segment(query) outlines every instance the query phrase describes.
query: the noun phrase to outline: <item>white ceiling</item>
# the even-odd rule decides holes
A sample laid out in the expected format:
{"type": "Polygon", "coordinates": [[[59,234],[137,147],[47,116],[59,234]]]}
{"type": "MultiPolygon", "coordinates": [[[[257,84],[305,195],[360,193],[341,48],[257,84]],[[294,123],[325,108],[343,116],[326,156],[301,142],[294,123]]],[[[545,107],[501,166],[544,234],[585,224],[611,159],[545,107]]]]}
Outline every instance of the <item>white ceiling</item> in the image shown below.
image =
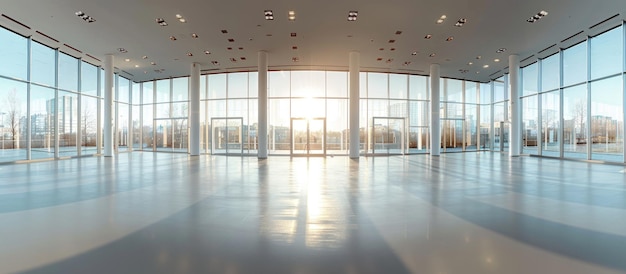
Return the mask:
{"type": "Polygon", "coordinates": [[[314,69],[347,70],[349,51],[360,51],[361,70],[421,74],[428,74],[430,63],[440,63],[442,77],[475,80],[484,82],[502,75],[508,65],[508,54],[519,54],[523,66],[538,57],[543,57],[620,24],[625,19],[626,1],[622,0],[428,0],[326,0],[306,1],[270,0],[264,1],[242,0],[178,0],[1,0],[0,13],[26,25],[28,29],[2,16],[0,22],[2,26],[97,65],[102,63],[86,55],[102,60],[106,54],[115,54],[115,67],[122,70],[121,74],[135,81],[141,81],[189,75],[191,62],[201,63],[203,72],[256,71],[258,50],[268,51],[270,70],[289,69],[314,69]],[[542,10],[548,11],[549,15],[535,23],[529,23],[525,20],[542,10]],[[97,20],[93,23],[87,23],[74,14],[79,10],[97,20]],[[350,23],[346,17],[351,10],[358,10],[358,20],[350,23]],[[273,10],[275,19],[267,22],[262,13],[267,9],[273,10]],[[296,19],[293,23],[286,19],[289,10],[296,11],[296,19]],[[468,22],[462,27],[454,27],[455,21],[465,17],[468,22]],[[163,18],[170,24],[163,28],[156,23],[155,18],[163,18]],[[178,23],[175,14],[182,14],[188,23],[178,23]],[[436,24],[436,20],[444,14],[448,17],[443,24],[436,24]],[[38,31],[60,41],[56,42],[41,35],[38,31]],[[614,17],[596,27],[589,28],[610,17],[614,17]],[[119,53],[117,48],[126,48],[128,53],[119,53]],[[191,33],[198,33],[199,39],[192,39],[191,33]],[[426,34],[432,34],[432,40],[423,39],[426,34]],[[497,53],[498,48],[506,48],[507,52],[497,53]],[[173,35],[179,39],[173,42],[168,38],[173,35]],[[219,61],[219,66],[212,65],[210,61],[219,61]],[[298,33],[296,38],[289,37],[292,32],[298,33]],[[455,38],[449,42],[445,41],[450,35],[455,38]],[[300,62],[293,62],[292,57],[298,57],[300,62]],[[82,52],[68,48],[64,43],[82,52]],[[229,58],[237,58],[236,64],[229,58]],[[208,49],[211,55],[203,54],[208,49]],[[571,39],[561,41],[575,34],[571,39]],[[551,49],[541,51],[555,44],[551,49]]]}

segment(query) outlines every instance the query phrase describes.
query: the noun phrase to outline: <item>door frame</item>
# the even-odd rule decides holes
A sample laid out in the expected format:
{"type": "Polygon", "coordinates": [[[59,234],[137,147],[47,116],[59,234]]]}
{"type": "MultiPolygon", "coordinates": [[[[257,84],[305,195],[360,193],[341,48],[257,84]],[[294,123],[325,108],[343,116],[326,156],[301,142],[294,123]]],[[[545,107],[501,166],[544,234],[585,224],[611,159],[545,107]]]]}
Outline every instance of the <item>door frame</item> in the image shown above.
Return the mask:
{"type": "Polygon", "coordinates": [[[290,117],[290,155],[293,157],[309,157],[313,156],[318,157],[326,157],[326,136],[327,126],[325,117],[306,118],[298,117],[290,117]],[[299,154],[294,152],[294,121],[306,121],[306,153],[299,154]],[[322,153],[311,153],[310,144],[310,127],[311,121],[322,121],[323,126],[322,139],[322,153]]]}
{"type": "Polygon", "coordinates": [[[227,155],[242,156],[243,154],[244,143],[243,136],[243,117],[211,117],[210,131],[211,145],[210,153],[213,155],[227,155]],[[226,145],[225,152],[215,152],[216,141],[214,137],[215,137],[215,125],[214,120],[224,120],[226,129],[227,130],[226,135],[226,145]],[[231,152],[231,149],[229,147],[229,137],[228,139],[229,126],[228,124],[229,120],[239,120],[239,137],[240,149],[234,151],[236,152],[231,152]]]}

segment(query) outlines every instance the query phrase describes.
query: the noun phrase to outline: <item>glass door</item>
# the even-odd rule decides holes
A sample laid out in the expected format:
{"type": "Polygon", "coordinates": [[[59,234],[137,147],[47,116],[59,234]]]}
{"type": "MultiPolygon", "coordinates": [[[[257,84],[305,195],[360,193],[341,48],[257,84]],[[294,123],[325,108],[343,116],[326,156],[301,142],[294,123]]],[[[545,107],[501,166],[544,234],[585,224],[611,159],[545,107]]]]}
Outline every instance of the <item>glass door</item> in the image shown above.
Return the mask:
{"type": "Polygon", "coordinates": [[[211,118],[212,154],[223,155],[243,155],[243,119],[242,117],[234,117],[232,118],[211,118]]]}
{"type": "Polygon", "coordinates": [[[406,141],[405,118],[399,117],[373,117],[373,141],[372,152],[373,154],[392,155],[401,155],[406,153],[406,141]]]}
{"type": "Polygon", "coordinates": [[[325,118],[313,118],[309,119],[301,118],[291,118],[291,156],[325,156],[326,152],[326,142],[325,138],[326,134],[326,122],[325,118]]]}
{"type": "Polygon", "coordinates": [[[465,122],[465,120],[460,118],[445,118],[441,120],[441,134],[442,152],[458,152],[463,151],[463,125],[465,122]]]}

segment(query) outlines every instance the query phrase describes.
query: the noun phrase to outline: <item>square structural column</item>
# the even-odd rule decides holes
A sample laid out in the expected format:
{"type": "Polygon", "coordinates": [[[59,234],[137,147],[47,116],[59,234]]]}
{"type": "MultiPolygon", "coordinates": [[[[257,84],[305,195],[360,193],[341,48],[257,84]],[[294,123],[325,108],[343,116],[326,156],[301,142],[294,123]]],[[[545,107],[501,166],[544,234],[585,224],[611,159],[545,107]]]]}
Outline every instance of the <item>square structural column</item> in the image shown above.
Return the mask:
{"type": "Polygon", "coordinates": [[[440,68],[439,64],[430,64],[430,102],[431,114],[430,127],[431,149],[431,156],[439,156],[440,154],[441,141],[440,126],[440,68]]]}
{"type": "Polygon", "coordinates": [[[191,156],[200,156],[200,65],[196,63],[192,63],[189,84],[189,97],[190,101],[189,110],[190,139],[190,148],[189,152],[191,156]]]}
{"type": "Polygon", "coordinates": [[[349,55],[349,123],[350,140],[349,149],[349,157],[353,159],[359,159],[360,143],[359,114],[359,104],[360,88],[359,86],[360,82],[359,78],[360,62],[360,53],[356,52],[350,52],[349,55]]]}
{"type": "Polygon", "coordinates": [[[258,127],[257,131],[258,145],[258,159],[266,159],[268,155],[267,121],[268,121],[267,113],[268,103],[267,78],[268,70],[268,53],[264,51],[259,51],[258,54],[258,127]]]}

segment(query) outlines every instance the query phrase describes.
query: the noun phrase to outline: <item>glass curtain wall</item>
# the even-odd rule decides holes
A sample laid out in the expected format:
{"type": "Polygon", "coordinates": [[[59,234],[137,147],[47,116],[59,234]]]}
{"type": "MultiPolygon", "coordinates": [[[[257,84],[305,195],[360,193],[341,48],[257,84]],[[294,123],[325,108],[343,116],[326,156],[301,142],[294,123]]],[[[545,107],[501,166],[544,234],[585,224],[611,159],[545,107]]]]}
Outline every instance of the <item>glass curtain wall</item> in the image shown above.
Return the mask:
{"type": "Polygon", "coordinates": [[[522,68],[522,111],[523,123],[522,136],[524,153],[547,156],[575,159],[588,159],[612,162],[624,162],[624,80],[625,76],[624,43],[624,27],[621,25],[585,40],[528,66],[522,68]]]}
{"type": "Polygon", "coordinates": [[[0,65],[0,162],[40,159],[53,159],[57,157],[72,157],[97,154],[97,139],[99,124],[97,110],[100,97],[99,73],[97,67],[82,60],[0,27],[0,57],[3,61],[0,65]]]}

